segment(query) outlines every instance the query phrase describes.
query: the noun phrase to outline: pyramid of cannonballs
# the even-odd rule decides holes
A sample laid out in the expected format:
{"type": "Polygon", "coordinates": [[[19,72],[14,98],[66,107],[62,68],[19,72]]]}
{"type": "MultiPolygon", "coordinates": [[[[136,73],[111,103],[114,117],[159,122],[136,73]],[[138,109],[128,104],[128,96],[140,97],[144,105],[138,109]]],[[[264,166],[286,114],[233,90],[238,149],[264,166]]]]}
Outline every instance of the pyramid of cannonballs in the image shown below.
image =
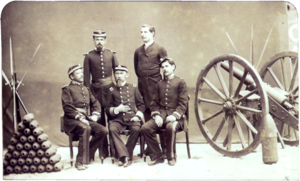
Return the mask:
{"type": "Polygon", "coordinates": [[[34,120],[34,115],[30,113],[23,117],[23,121],[18,124],[18,131],[14,133],[7,148],[7,152],[4,159],[3,164],[3,169],[5,174],[16,173],[32,173],[39,172],[39,173],[46,172],[59,171],[62,169],[61,156],[62,155],[56,154],[57,149],[51,143],[48,139],[48,135],[44,133],[43,129],[39,125],[37,120],[34,120]]]}

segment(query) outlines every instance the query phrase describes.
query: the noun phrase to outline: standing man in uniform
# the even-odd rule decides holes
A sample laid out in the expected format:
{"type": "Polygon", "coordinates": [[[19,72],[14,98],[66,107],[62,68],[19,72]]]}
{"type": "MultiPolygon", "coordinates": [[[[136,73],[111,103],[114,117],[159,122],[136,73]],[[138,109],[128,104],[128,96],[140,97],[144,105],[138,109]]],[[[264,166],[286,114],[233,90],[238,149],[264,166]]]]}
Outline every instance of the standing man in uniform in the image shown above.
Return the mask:
{"type": "MultiPolygon", "coordinates": [[[[146,122],[151,119],[150,104],[155,91],[156,84],[162,79],[160,72],[160,64],[161,60],[167,57],[167,51],[161,46],[154,42],[155,30],[154,26],[146,24],[143,24],[141,30],[141,37],[144,43],[143,45],[135,50],[134,57],[134,64],[135,72],[138,78],[138,87],[140,92],[143,97],[146,108],[144,114],[146,122]]],[[[160,134],[160,139],[163,150],[165,151],[164,145],[165,145],[163,136],[160,134]]],[[[145,151],[146,156],[148,153],[148,147],[145,151]]]]}
{"type": "Polygon", "coordinates": [[[161,128],[166,128],[166,143],[168,164],[171,166],[175,165],[175,158],[173,147],[176,131],[183,130],[187,129],[186,124],[186,118],[184,114],[186,111],[188,102],[188,98],[187,87],[185,81],[181,78],[175,76],[174,71],[176,66],[173,60],[169,58],[167,58],[162,61],[161,65],[164,75],[164,80],[162,80],[157,84],[153,99],[150,106],[151,114],[151,119],[142,126],[141,132],[144,136],[150,152],[151,161],[147,164],[150,166],[160,163],[164,162],[163,152],[160,149],[156,136],[155,131],[161,128]]]}
{"type": "MultiPolygon", "coordinates": [[[[114,67],[118,65],[117,57],[115,56],[116,52],[106,48],[104,46],[106,43],[106,33],[102,30],[95,30],[93,34],[93,40],[95,45],[95,49],[86,54],[84,60],[84,85],[90,89],[97,100],[98,99],[101,105],[101,119],[97,122],[106,127],[106,122],[105,117],[104,110],[106,106],[106,100],[108,89],[113,85],[113,81],[112,74],[114,67]]],[[[99,146],[99,158],[103,159],[109,156],[107,136],[103,141],[103,145],[102,152],[99,146]]]]}
{"type": "Polygon", "coordinates": [[[78,154],[77,154],[75,167],[79,170],[83,170],[87,168],[82,164],[90,164],[90,158],[93,158],[96,151],[104,137],[107,137],[108,132],[105,127],[97,123],[97,121],[100,117],[101,111],[101,107],[99,102],[91,93],[86,87],[82,85],[83,79],[83,73],[82,68],[79,64],[74,66],[70,67],[68,71],[69,77],[72,80],[70,84],[67,85],[62,88],[62,105],[64,112],[64,130],[66,134],[72,133],[79,137],[78,154]],[[92,115],[88,117],[89,113],[88,109],[91,109],[92,115]],[[89,142],[90,135],[93,135],[93,139],[89,142]]]}
{"type": "Polygon", "coordinates": [[[140,135],[141,120],[144,118],[143,113],[145,109],[145,106],[141,95],[135,84],[131,84],[126,82],[126,80],[129,76],[127,67],[119,65],[120,66],[115,67],[115,75],[116,85],[112,86],[108,94],[107,103],[107,115],[109,115],[109,130],[113,140],[119,160],[119,166],[127,167],[132,164],[133,155],[133,151],[140,135]],[[120,132],[126,129],[130,129],[130,135],[125,146],[120,136],[120,132]]]}

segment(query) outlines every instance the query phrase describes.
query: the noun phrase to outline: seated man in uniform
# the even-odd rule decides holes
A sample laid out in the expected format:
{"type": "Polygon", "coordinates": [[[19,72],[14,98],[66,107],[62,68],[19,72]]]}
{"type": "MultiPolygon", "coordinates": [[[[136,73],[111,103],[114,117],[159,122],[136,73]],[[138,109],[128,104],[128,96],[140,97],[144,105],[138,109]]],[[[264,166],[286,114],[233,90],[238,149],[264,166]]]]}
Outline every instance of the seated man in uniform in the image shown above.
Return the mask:
{"type": "Polygon", "coordinates": [[[140,122],[143,118],[143,113],[145,110],[145,106],[141,95],[138,89],[135,84],[130,84],[125,81],[129,77],[127,67],[120,65],[114,68],[115,74],[116,85],[112,86],[109,90],[107,98],[107,109],[106,109],[109,121],[109,130],[113,140],[119,160],[118,166],[122,166],[127,167],[132,164],[133,151],[140,135],[140,130],[141,124],[140,122]],[[130,135],[125,146],[120,136],[120,132],[126,129],[130,129],[130,135]]]}
{"type": "Polygon", "coordinates": [[[171,166],[175,165],[175,161],[173,149],[173,145],[176,132],[180,130],[185,129],[184,124],[185,118],[184,114],[186,111],[188,102],[188,98],[187,87],[185,81],[181,78],[175,76],[174,71],[176,66],[174,62],[171,58],[165,58],[160,64],[162,71],[163,69],[164,79],[158,82],[154,96],[152,101],[150,105],[151,114],[152,118],[142,126],[141,131],[145,138],[147,145],[150,150],[150,154],[151,160],[148,164],[150,166],[160,163],[164,163],[164,158],[158,142],[156,136],[155,131],[161,128],[166,128],[166,143],[168,164],[171,166]]]}
{"type": "Polygon", "coordinates": [[[62,88],[62,105],[64,112],[64,129],[66,134],[72,133],[76,135],[79,139],[78,152],[76,159],[75,167],[79,170],[83,170],[87,168],[82,164],[90,164],[90,158],[93,158],[96,151],[103,138],[107,136],[108,132],[105,127],[97,123],[97,121],[100,117],[101,111],[101,107],[99,102],[94,97],[88,89],[82,84],[83,80],[83,73],[81,65],[76,65],[69,68],[68,73],[71,83],[67,85],[62,88]],[[92,115],[88,117],[89,109],[91,109],[92,115]],[[93,137],[89,143],[89,140],[91,134],[93,137]]]}

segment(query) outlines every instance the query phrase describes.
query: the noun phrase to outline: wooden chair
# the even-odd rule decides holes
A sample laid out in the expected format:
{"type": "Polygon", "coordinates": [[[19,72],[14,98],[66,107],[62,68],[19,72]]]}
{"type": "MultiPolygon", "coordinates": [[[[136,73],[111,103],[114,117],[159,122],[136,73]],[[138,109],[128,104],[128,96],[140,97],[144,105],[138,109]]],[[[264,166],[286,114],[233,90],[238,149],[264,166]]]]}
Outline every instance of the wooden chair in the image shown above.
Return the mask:
{"type": "MultiPolygon", "coordinates": [[[[190,96],[188,96],[188,102],[186,111],[185,115],[182,116],[186,117],[186,121],[183,123],[186,125],[184,125],[187,129],[187,131],[181,130],[183,131],[176,132],[174,138],[173,150],[175,158],[176,162],[177,161],[176,146],[176,137],[177,133],[184,131],[185,133],[186,138],[186,142],[188,158],[190,159],[191,157],[190,153],[189,140],[188,128],[189,122],[189,104],[190,96]]],[[[164,134],[166,131],[166,129],[158,129],[156,132],[156,134],[164,134]]],[[[146,162],[146,155],[144,155],[144,162],[146,162]]],[[[145,142],[143,142],[143,145],[145,145],[145,142]]]]}
{"type": "MultiPolygon", "coordinates": [[[[74,163],[73,156],[73,146],[72,142],[75,141],[79,141],[79,138],[75,135],[72,133],[68,133],[70,134],[66,134],[69,136],[69,140],[70,154],[70,159],[71,167],[73,167],[73,161],[74,163]]],[[[61,130],[62,133],[66,132],[64,130],[64,120],[62,115],[60,119],[61,125],[60,124],[61,130]]],[[[101,164],[103,164],[103,160],[104,159],[100,158],[101,160],[101,164]]],[[[86,156],[90,153],[85,153],[87,154],[83,156],[86,156]]]]}
{"type": "MultiPolygon", "coordinates": [[[[116,152],[112,137],[109,131],[109,139],[111,152],[112,164],[114,164],[114,160],[116,157],[116,152]]],[[[141,155],[140,153],[141,157],[140,155],[141,159],[143,156],[144,146],[145,140],[144,142],[144,137],[141,133],[140,136],[140,151],[141,155]]],[[[125,135],[127,136],[131,134],[129,134],[130,130],[124,130],[124,131],[119,134],[121,135],[125,135]]],[[[144,120],[141,120],[141,127],[144,123],[144,120]]]]}

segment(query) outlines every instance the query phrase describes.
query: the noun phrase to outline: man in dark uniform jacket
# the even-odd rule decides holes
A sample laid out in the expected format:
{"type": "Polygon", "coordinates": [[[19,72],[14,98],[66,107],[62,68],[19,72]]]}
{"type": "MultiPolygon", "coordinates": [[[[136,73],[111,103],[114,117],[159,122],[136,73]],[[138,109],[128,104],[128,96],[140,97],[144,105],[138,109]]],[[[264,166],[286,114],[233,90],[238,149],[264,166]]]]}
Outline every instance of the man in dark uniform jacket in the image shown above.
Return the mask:
{"type": "Polygon", "coordinates": [[[62,105],[64,112],[64,129],[66,134],[73,133],[79,138],[78,152],[75,167],[79,170],[84,170],[86,167],[83,166],[83,164],[89,164],[90,160],[94,155],[102,139],[107,136],[108,132],[105,127],[97,123],[97,121],[100,117],[101,112],[101,108],[100,104],[86,87],[82,85],[83,79],[83,75],[82,68],[79,64],[74,66],[70,67],[68,71],[69,77],[72,80],[70,84],[67,85],[62,88],[62,105]],[[89,111],[91,108],[92,115],[88,117],[89,111]],[[94,136],[89,143],[90,134],[94,136]]]}
{"type": "Polygon", "coordinates": [[[188,102],[188,98],[187,87],[185,81],[179,77],[175,76],[174,71],[176,66],[173,60],[169,58],[167,58],[162,61],[161,65],[164,75],[164,80],[162,80],[157,84],[155,93],[152,101],[150,106],[152,119],[151,119],[142,126],[141,131],[145,138],[148,147],[150,151],[151,160],[148,164],[149,166],[164,162],[164,159],[158,143],[156,137],[155,131],[160,128],[166,128],[166,143],[168,164],[172,166],[175,165],[175,162],[173,150],[173,145],[176,131],[188,129],[184,126],[185,124],[186,118],[184,114],[186,111],[188,102]]]}
{"type": "MultiPolygon", "coordinates": [[[[118,62],[116,56],[116,52],[106,48],[104,46],[106,43],[106,33],[102,30],[95,30],[93,34],[93,38],[95,46],[95,49],[86,54],[84,60],[84,85],[91,89],[92,93],[99,101],[101,105],[101,117],[98,121],[101,125],[106,126],[106,122],[104,112],[106,105],[106,99],[108,90],[112,85],[112,74],[114,67],[118,65],[118,62]],[[92,80],[91,79],[90,75],[92,76],[92,80]],[[91,82],[92,81],[92,85],[91,82]]],[[[108,143],[107,138],[104,138],[103,143],[102,152],[99,147],[99,152],[100,158],[104,158],[109,156],[108,147],[108,143]]]]}
{"type": "Polygon", "coordinates": [[[107,100],[107,115],[109,115],[109,130],[116,148],[116,151],[119,158],[119,166],[127,167],[132,164],[133,151],[140,135],[140,129],[141,125],[140,121],[144,118],[143,114],[145,107],[142,96],[141,95],[135,84],[130,84],[125,81],[128,77],[128,70],[126,66],[120,66],[115,67],[115,73],[116,85],[112,86],[109,90],[107,100]],[[126,129],[130,129],[130,135],[125,146],[120,136],[120,132],[126,129]]]}
{"type": "MultiPolygon", "coordinates": [[[[150,104],[152,100],[155,90],[156,85],[162,78],[160,71],[160,63],[163,58],[167,57],[167,52],[164,47],[161,46],[154,42],[155,30],[154,26],[145,24],[141,29],[141,37],[144,43],[143,45],[135,50],[134,57],[134,64],[135,72],[138,78],[138,87],[140,92],[143,97],[146,109],[144,113],[145,119],[147,122],[151,117],[150,104]]],[[[160,135],[160,139],[163,150],[165,151],[164,147],[165,143],[164,142],[163,135],[160,135]]],[[[148,151],[148,147],[145,151],[146,155],[148,151]]]]}

